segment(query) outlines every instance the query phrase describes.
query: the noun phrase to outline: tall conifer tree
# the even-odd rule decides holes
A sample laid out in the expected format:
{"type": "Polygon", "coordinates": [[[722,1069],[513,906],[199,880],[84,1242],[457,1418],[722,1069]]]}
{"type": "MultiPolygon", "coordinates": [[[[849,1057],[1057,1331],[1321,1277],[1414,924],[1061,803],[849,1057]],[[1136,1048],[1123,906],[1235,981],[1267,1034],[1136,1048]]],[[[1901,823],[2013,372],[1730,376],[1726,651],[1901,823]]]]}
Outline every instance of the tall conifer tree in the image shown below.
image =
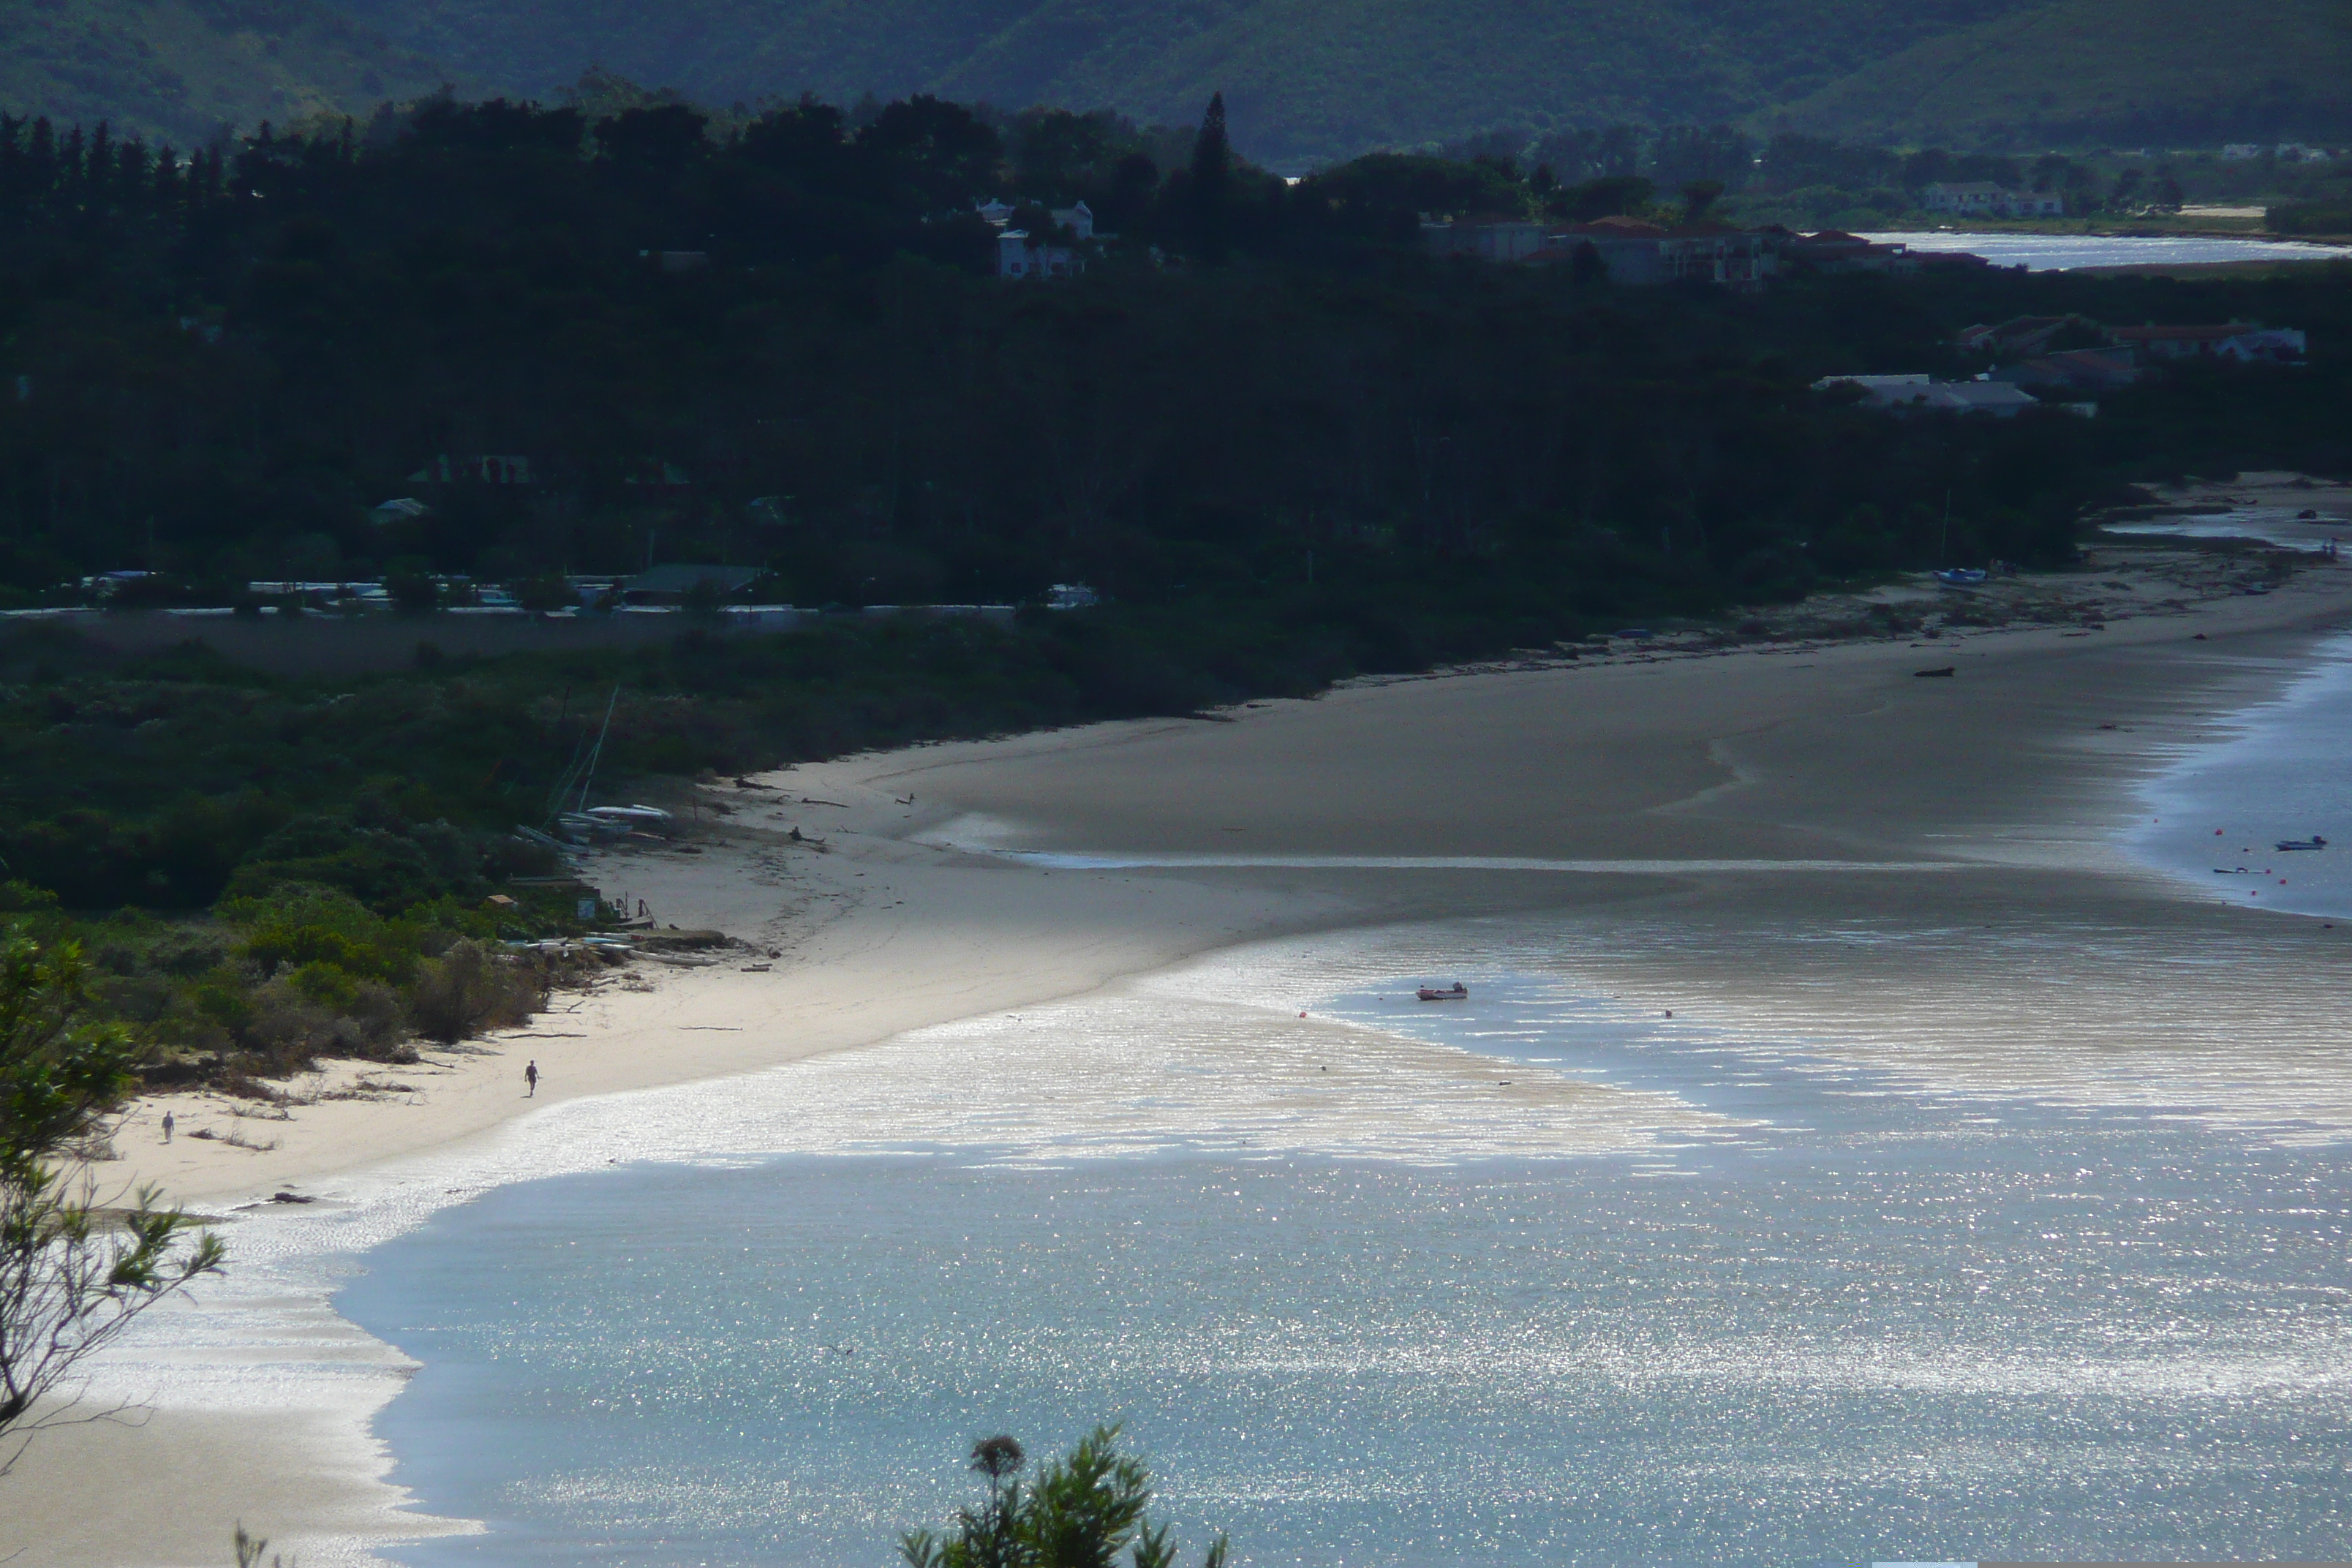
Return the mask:
{"type": "Polygon", "coordinates": [[[1191,168],[1191,196],[1193,208],[1194,247],[1199,260],[1213,264],[1223,259],[1228,236],[1228,206],[1230,178],[1230,152],[1222,91],[1213,95],[1195,141],[1191,168]]]}

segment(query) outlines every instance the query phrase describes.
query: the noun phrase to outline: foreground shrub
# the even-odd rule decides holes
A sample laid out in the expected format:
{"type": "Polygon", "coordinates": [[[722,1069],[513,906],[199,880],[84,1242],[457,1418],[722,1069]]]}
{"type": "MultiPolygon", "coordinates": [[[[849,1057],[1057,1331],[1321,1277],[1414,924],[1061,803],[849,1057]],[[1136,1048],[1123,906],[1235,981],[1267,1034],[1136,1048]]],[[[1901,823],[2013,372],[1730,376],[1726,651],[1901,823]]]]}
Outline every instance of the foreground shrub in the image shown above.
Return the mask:
{"type": "Polygon", "coordinates": [[[538,973],[509,962],[470,939],[455,942],[440,959],[427,963],[419,971],[409,995],[409,1019],[419,1033],[439,1043],[454,1043],[487,1029],[520,1024],[545,1003],[545,989],[538,973]]]}
{"type": "MultiPolygon", "coordinates": [[[[1140,1461],[1117,1451],[1117,1426],[1097,1426],[1066,1458],[1047,1464],[1025,1490],[1017,1474],[1025,1461],[1020,1443],[1005,1435],[982,1439],[972,1449],[971,1468],[988,1479],[988,1500],[981,1509],[962,1508],[948,1535],[918,1531],[902,1537],[901,1552],[911,1568],[1112,1568],[1123,1551],[1135,1568],[1173,1568],[1177,1550],[1168,1542],[1168,1527],[1150,1528],[1145,1514],[1152,1495],[1149,1472],[1140,1461]]],[[[1221,1535],[1207,1551],[1202,1568],[1223,1568],[1229,1545],[1221,1535]]]]}

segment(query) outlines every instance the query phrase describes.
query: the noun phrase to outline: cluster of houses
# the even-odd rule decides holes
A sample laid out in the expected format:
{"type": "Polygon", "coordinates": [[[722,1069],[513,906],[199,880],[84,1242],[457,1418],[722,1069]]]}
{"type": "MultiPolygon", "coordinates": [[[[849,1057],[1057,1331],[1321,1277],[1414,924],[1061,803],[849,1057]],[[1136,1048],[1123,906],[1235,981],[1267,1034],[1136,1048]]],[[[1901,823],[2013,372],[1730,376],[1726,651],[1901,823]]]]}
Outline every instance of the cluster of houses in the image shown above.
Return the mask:
{"type": "Polygon", "coordinates": [[[2205,358],[2243,364],[2294,364],[2307,354],[2307,335],[2300,329],[2266,327],[2258,322],[2237,321],[2214,324],[2111,326],[2071,315],[2019,317],[1998,324],[1974,324],[1956,335],[1955,347],[2005,362],[1987,373],[1991,379],[2023,386],[2095,394],[2131,384],[2146,369],[2165,363],[2205,358]]]}
{"type": "Polygon", "coordinates": [[[1832,272],[1910,272],[1924,267],[1974,268],[1988,265],[1979,258],[1959,253],[1913,253],[1901,242],[1877,242],[1834,229],[1804,236],[1777,226],[1750,230],[1710,221],[1670,226],[1628,216],[1612,216],[1580,225],[1500,218],[1423,222],[1421,232],[1424,247],[1435,255],[1472,256],[1495,262],[1540,265],[1585,263],[1601,268],[1613,284],[1639,286],[1693,280],[1738,289],[1759,289],[1766,279],[1789,267],[1832,272]]]}
{"type": "Polygon", "coordinates": [[[1926,374],[1830,376],[1814,383],[1817,390],[1852,384],[1872,406],[1895,411],[1983,412],[2007,418],[2028,408],[2053,405],[2083,414],[2094,413],[2098,395],[2130,385],[2154,367],[2201,358],[2244,364],[2294,364],[2305,359],[2307,338],[2301,329],[2272,328],[2250,321],[2191,325],[2106,326],[2078,315],[2018,317],[1997,324],[1975,323],[1956,335],[1954,344],[1964,353],[2002,361],[1969,382],[1937,382],[1926,374]]]}

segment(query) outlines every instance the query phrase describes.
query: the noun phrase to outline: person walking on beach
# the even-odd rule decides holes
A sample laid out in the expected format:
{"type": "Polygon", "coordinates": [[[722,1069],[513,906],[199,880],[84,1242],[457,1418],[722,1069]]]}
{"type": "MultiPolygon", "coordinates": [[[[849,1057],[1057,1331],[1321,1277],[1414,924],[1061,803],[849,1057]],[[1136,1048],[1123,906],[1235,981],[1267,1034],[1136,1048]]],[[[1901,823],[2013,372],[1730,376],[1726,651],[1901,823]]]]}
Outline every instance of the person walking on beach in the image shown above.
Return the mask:
{"type": "Polygon", "coordinates": [[[524,1073],[527,1088],[527,1098],[534,1098],[540,1074],[534,1058],[528,1062],[524,1073]]]}
{"type": "Polygon", "coordinates": [[[174,1128],[174,1119],[173,1113],[167,1110],[163,1117],[161,1125],[163,1142],[168,1144],[173,1142],[174,1128]]]}

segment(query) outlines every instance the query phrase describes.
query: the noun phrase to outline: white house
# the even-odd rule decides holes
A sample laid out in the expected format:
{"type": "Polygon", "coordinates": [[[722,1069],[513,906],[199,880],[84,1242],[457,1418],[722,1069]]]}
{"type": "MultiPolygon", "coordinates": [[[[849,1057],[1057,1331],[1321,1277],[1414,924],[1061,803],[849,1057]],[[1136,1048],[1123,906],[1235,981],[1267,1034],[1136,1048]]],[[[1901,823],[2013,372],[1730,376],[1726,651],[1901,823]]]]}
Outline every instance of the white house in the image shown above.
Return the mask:
{"type": "Polygon", "coordinates": [[[1034,244],[1027,231],[1006,228],[998,236],[998,271],[1000,278],[1024,280],[1073,276],[1085,270],[1085,258],[1072,247],[1034,244]]]}
{"type": "Polygon", "coordinates": [[[1925,188],[1921,201],[1927,211],[1965,216],[1990,214],[2004,193],[2001,187],[1990,182],[1933,183],[1925,188]]]}
{"type": "Polygon", "coordinates": [[[998,229],[998,276],[1004,279],[1031,279],[1073,276],[1087,269],[1086,247],[1097,240],[1117,237],[1097,231],[1091,208],[1083,201],[1069,208],[1048,209],[1056,228],[1068,230],[1077,243],[1076,247],[1040,242],[1027,231],[1010,227],[1010,221],[1016,209],[998,199],[977,205],[979,216],[998,229]]]}
{"type": "MultiPolygon", "coordinates": [[[[1067,228],[1081,241],[1117,237],[1108,234],[1097,234],[1093,213],[1087,204],[1082,200],[1072,207],[1049,209],[1052,219],[1058,227],[1067,228]]],[[[999,198],[975,205],[977,215],[992,226],[1003,229],[1008,226],[1017,209],[999,198]]]]}

